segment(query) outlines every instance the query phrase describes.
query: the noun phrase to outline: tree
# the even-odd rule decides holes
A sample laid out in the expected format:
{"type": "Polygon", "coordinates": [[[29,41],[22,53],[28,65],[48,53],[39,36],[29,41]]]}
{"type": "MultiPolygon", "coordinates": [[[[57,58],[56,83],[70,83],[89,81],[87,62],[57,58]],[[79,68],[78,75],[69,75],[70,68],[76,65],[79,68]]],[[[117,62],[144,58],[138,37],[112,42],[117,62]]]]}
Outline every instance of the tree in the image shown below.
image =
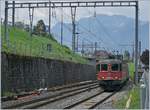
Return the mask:
{"type": "Polygon", "coordinates": [[[149,50],[147,49],[144,51],[143,51],[141,56],[140,57],[142,63],[147,66],[149,65],[149,50]]]}
{"type": "Polygon", "coordinates": [[[36,26],[34,26],[33,30],[33,34],[45,36],[46,34],[46,27],[43,20],[40,20],[38,21],[36,26]]]}

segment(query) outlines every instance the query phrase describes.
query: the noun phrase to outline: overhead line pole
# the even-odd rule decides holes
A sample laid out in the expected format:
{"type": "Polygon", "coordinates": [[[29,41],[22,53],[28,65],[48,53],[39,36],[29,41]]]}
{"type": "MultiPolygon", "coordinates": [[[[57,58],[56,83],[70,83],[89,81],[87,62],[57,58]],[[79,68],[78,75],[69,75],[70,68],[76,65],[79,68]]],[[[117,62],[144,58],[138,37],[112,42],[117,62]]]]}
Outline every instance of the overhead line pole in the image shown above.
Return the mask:
{"type": "Polygon", "coordinates": [[[82,50],[81,51],[83,57],[84,51],[84,41],[82,39],[82,50]]]}
{"type": "Polygon", "coordinates": [[[75,45],[76,31],[76,26],[75,21],[76,11],[76,7],[71,7],[71,11],[72,21],[72,49],[74,53],[75,51],[75,45]]]}
{"type": "Polygon", "coordinates": [[[51,35],[51,1],[49,0],[49,35],[51,35]]]}
{"type": "Polygon", "coordinates": [[[97,42],[95,42],[95,53],[94,51],[95,55],[96,57],[97,47],[97,42]]]}
{"type": "Polygon", "coordinates": [[[15,24],[15,1],[13,1],[13,5],[12,12],[12,25],[14,28],[15,24]]]}
{"type": "Polygon", "coordinates": [[[33,29],[33,20],[34,8],[30,7],[29,8],[29,13],[30,25],[30,36],[32,36],[33,32],[32,27],[33,29]]]}
{"type": "Polygon", "coordinates": [[[135,12],[135,84],[138,84],[138,42],[139,44],[138,39],[138,1],[136,1],[135,12]]]}
{"type": "Polygon", "coordinates": [[[61,45],[63,45],[63,7],[62,9],[61,12],[62,10],[61,15],[61,45]]]}
{"type": "Polygon", "coordinates": [[[141,41],[139,41],[139,66],[141,67],[140,54],[141,56],[141,41]]]}
{"type": "Polygon", "coordinates": [[[8,44],[9,39],[8,34],[8,1],[5,1],[5,18],[4,25],[5,25],[4,32],[5,40],[8,44]]]}
{"type": "MultiPolygon", "coordinates": [[[[134,43],[132,44],[120,44],[118,45],[123,47],[124,45],[124,47],[127,46],[131,46],[132,48],[132,59],[134,62],[134,45],[135,47],[134,43]]],[[[122,51],[121,50],[121,52],[122,52],[122,51]]]]}

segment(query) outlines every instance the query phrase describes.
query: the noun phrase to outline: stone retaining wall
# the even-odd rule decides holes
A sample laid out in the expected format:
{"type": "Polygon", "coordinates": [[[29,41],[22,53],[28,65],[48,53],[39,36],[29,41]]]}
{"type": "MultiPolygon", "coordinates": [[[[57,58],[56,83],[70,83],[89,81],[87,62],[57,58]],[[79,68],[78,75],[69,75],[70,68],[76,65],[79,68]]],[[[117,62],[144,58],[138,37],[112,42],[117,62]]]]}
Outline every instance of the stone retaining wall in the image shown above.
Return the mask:
{"type": "Polygon", "coordinates": [[[1,66],[1,82],[2,92],[7,91],[15,92],[24,91],[28,91],[41,88],[42,87],[51,87],[53,86],[66,84],[76,82],[88,80],[95,80],[96,78],[96,71],[94,66],[84,64],[80,64],[64,61],[55,60],[49,59],[39,58],[33,57],[21,56],[10,54],[2,53],[1,56],[2,63],[1,66]]]}

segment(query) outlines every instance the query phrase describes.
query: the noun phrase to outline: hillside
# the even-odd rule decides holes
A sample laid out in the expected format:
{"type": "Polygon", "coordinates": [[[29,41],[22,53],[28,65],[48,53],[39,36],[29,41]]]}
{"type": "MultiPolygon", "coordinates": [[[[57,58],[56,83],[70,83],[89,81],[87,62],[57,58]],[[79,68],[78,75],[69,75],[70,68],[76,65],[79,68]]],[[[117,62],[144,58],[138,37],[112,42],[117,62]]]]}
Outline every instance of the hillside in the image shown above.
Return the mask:
{"type": "Polygon", "coordinates": [[[53,37],[46,37],[33,35],[31,38],[29,34],[27,31],[21,29],[9,27],[9,36],[10,40],[9,43],[6,43],[4,39],[4,27],[2,26],[1,25],[2,43],[2,50],[0,51],[4,52],[11,53],[24,56],[29,56],[40,57],[54,59],[69,61],[79,63],[87,63],[87,60],[86,60],[79,55],[78,54],[74,54],[70,49],[65,46],[61,46],[53,37]],[[50,45],[49,47],[47,46],[50,45]]]}

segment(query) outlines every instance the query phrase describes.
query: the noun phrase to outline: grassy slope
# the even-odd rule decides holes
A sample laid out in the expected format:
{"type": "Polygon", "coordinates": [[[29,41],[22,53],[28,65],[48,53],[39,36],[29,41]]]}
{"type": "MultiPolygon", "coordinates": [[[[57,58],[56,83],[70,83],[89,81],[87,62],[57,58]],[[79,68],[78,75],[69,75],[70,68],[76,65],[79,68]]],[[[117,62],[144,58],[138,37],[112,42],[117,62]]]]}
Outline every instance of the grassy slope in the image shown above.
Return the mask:
{"type": "Polygon", "coordinates": [[[5,41],[3,35],[4,37],[4,28],[3,25],[1,29],[2,31],[2,45],[3,43],[2,47],[2,51],[4,51],[8,53],[12,53],[27,56],[32,56],[48,58],[55,59],[71,61],[79,63],[87,63],[87,60],[86,60],[79,55],[72,53],[72,51],[71,50],[66,48],[62,46],[58,43],[52,39],[40,36],[33,35],[33,37],[30,37],[29,33],[23,30],[16,28],[9,27],[9,33],[10,41],[10,45],[7,45],[5,41]],[[52,48],[52,51],[50,52],[49,53],[46,49],[47,44],[51,44],[52,48]]]}
{"type": "Polygon", "coordinates": [[[129,109],[140,109],[140,88],[138,87],[136,87],[134,88],[128,92],[127,96],[125,96],[120,100],[115,103],[115,108],[120,109],[125,109],[126,103],[131,93],[132,96],[130,105],[129,109]]]}

